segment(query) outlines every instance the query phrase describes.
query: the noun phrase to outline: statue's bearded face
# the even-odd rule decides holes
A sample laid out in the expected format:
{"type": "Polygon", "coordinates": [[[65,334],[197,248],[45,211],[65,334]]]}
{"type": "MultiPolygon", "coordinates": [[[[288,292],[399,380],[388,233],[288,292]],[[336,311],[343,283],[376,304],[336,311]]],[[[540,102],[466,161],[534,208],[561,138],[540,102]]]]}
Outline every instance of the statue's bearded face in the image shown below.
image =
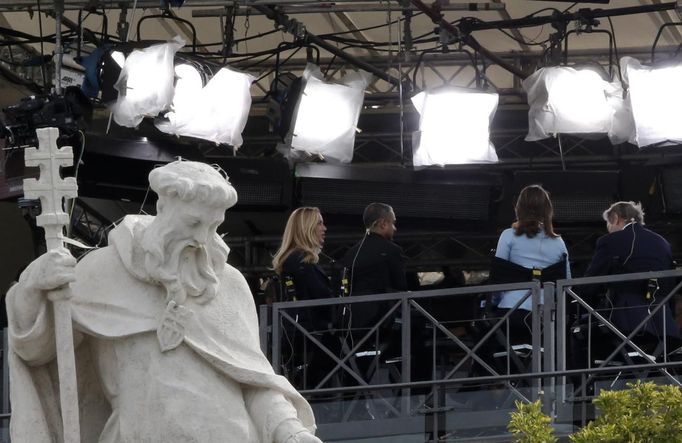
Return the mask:
{"type": "Polygon", "coordinates": [[[168,298],[182,305],[187,297],[196,297],[196,301],[201,303],[206,302],[215,296],[218,284],[216,270],[226,261],[226,247],[215,231],[224,219],[224,208],[215,208],[196,202],[184,202],[178,199],[168,199],[163,204],[154,222],[150,225],[145,233],[142,245],[146,252],[145,267],[150,276],[166,287],[168,298]]]}

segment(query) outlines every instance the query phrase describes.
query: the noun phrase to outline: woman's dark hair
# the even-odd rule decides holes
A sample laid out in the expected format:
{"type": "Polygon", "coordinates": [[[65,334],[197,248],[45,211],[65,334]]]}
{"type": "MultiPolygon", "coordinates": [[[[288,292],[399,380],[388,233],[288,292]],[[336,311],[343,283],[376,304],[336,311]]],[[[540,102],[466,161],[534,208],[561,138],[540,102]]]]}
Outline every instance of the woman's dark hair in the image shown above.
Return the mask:
{"type": "Polygon", "coordinates": [[[531,185],[522,189],[520,193],[515,207],[517,220],[512,225],[515,235],[519,236],[524,235],[530,238],[534,237],[543,229],[547,236],[551,238],[559,237],[554,231],[552,222],[553,212],[553,207],[548,193],[539,185],[531,185]]]}

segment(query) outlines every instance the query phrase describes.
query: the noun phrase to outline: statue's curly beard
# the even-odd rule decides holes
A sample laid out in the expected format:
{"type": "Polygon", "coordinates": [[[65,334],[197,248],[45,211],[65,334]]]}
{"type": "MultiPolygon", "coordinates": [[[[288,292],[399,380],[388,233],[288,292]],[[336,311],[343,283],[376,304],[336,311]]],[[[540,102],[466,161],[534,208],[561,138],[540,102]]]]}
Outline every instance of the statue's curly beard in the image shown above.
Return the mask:
{"type": "Polygon", "coordinates": [[[219,282],[215,269],[221,262],[225,264],[227,247],[218,236],[219,244],[213,239],[207,246],[197,244],[191,240],[166,239],[164,233],[152,233],[143,239],[143,247],[145,251],[145,268],[150,277],[162,285],[166,290],[166,302],[172,300],[179,304],[184,304],[188,297],[192,297],[196,302],[203,304],[211,300],[216,296],[219,282]]]}

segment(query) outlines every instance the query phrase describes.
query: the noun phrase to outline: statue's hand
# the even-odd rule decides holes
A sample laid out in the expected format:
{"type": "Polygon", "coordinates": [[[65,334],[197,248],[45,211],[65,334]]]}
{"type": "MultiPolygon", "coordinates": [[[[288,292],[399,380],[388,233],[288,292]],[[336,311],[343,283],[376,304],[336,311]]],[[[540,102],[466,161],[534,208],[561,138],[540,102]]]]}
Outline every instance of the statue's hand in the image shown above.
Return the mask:
{"type": "Polygon", "coordinates": [[[56,289],[75,281],[75,268],[77,261],[66,248],[59,248],[47,252],[32,262],[26,270],[25,283],[29,290],[42,291],[48,291],[56,289]]]}
{"type": "Polygon", "coordinates": [[[277,428],[274,435],[274,443],[322,443],[322,441],[316,437],[304,427],[298,419],[290,419],[282,422],[277,428]]]}
{"type": "Polygon", "coordinates": [[[286,443],[323,443],[321,440],[307,430],[304,430],[290,436],[286,441],[286,443]]]}

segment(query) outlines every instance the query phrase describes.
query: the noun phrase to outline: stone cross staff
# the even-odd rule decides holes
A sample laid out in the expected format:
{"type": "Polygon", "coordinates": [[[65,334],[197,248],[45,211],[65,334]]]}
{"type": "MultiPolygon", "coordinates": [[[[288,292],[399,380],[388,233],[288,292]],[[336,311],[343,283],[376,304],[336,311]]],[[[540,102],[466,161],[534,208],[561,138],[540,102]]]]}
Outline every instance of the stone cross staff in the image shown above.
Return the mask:
{"type": "MultiPolygon", "coordinates": [[[[71,147],[66,146],[59,149],[56,143],[59,133],[58,128],[42,128],[36,130],[39,143],[38,148],[26,148],[25,153],[25,166],[38,166],[40,170],[39,179],[25,179],[23,185],[25,198],[40,199],[42,210],[37,219],[37,225],[43,227],[48,251],[63,247],[63,229],[69,222],[69,216],[64,210],[64,199],[77,197],[77,186],[76,179],[72,177],[61,179],[60,168],[73,165],[73,153],[71,147]]],[[[63,426],[64,443],[80,443],[80,428],[72,324],[69,300],[71,296],[69,285],[50,292],[48,297],[53,303],[55,322],[56,348],[59,378],[60,403],[63,426]]]]}

